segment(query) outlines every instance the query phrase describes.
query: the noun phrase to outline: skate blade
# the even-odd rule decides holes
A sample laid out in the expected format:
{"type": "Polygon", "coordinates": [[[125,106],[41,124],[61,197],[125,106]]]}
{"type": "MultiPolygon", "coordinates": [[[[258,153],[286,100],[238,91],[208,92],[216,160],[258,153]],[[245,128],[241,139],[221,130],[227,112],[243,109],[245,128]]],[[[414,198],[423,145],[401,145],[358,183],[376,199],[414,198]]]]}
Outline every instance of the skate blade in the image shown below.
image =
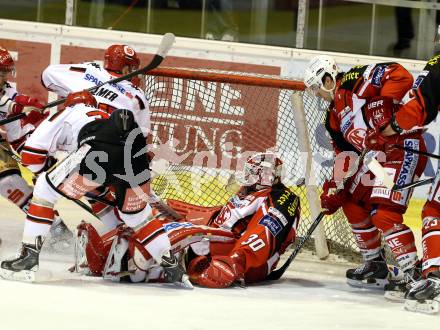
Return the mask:
{"type": "Polygon", "coordinates": [[[405,292],[397,291],[386,291],[384,294],[384,298],[389,301],[392,302],[402,303],[405,302],[405,292]]]}
{"type": "Polygon", "coordinates": [[[423,302],[420,302],[416,300],[409,300],[409,299],[405,301],[404,309],[409,311],[427,314],[437,314],[440,310],[440,302],[435,300],[427,300],[423,302]]]}
{"type": "Polygon", "coordinates": [[[369,282],[365,280],[365,281],[349,279],[347,277],[347,284],[355,288],[371,289],[378,290],[383,290],[384,286],[389,283],[387,279],[375,279],[374,282],[369,282]]]}
{"type": "Polygon", "coordinates": [[[0,277],[6,280],[20,281],[23,282],[35,282],[35,275],[36,271],[30,270],[24,270],[16,272],[4,269],[0,269],[0,277]]]}
{"type": "Polygon", "coordinates": [[[181,282],[174,282],[174,284],[185,289],[191,290],[195,288],[194,287],[190,281],[188,275],[186,274],[185,273],[182,277],[182,278],[181,282]]]}

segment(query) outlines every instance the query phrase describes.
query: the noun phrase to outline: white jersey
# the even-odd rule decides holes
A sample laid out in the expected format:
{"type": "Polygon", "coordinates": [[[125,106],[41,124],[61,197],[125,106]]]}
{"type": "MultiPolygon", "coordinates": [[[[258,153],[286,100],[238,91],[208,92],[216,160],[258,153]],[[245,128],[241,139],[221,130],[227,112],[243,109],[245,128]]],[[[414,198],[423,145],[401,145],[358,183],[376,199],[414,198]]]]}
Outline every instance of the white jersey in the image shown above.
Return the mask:
{"type": "MultiPolygon", "coordinates": [[[[51,65],[44,70],[42,74],[42,81],[47,89],[54,92],[60,96],[65,97],[70,93],[80,91],[92,87],[116,77],[110,72],[106,70],[97,63],[90,62],[79,64],[63,64],[51,65]]],[[[150,118],[148,102],[143,92],[129,81],[124,80],[116,84],[107,84],[91,92],[97,100],[99,108],[105,111],[110,112],[116,109],[128,109],[133,111],[135,120],[146,137],[150,129],[150,118]]]]}
{"type": "Polygon", "coordinates": [[[78,135],[81,129],[87,124],[97,119],[109,118],[109,116],[106,112],[84,104],[78,104],[56,113],[43,121],[28,139],[21,153],[23,161],[28,168],[36,174],[44,167],[47,156],[53,156],[58,151],[62,151],[71,153],[78,149],[78,135]]]}
{"type": "MultiPolygon", "coordinates": [[[[17,120],[2,126],[6,140],[11,143],[15,142],[28,134],[32,133],[35,128],[32,124],[27,124],[23,126],[21,120],[17,120]]],[[[6,119],[8,113],[8,109],[10,104],[15,98],[18,94],[16,89],[6,82],[3,87],[0,91],[0,120],[6,119]]]]}

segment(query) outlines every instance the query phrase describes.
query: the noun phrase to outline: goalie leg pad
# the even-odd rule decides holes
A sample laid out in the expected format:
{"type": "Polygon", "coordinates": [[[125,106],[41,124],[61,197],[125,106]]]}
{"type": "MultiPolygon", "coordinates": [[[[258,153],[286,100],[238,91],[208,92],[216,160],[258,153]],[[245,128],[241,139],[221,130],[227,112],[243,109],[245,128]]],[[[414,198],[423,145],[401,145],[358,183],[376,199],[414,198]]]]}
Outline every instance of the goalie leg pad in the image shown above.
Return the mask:
{"type": "Polygon", "coordinates": [[[103,276],[104,279],[108,279],[112,281],[119,282],[122,276],[129,274],[123,272],[128,272],[128,265],[126,265],[127,269],[123,269],[123,265],[124,261],[127,261],[127,254],[129,245],[127,240],[123,238],[116,236],[114,238],[104,267],[103,276]]]}
{"type": "Polygon", "coordinates": [[[109,250],[104,243],[94,227],[90,224],[83,221],[78,227],[77,241],[75,245],[75,268],[77,272],[81,272],[86,274],[90,272],[92,275],[99,276],[102,274],[109,250]]]}

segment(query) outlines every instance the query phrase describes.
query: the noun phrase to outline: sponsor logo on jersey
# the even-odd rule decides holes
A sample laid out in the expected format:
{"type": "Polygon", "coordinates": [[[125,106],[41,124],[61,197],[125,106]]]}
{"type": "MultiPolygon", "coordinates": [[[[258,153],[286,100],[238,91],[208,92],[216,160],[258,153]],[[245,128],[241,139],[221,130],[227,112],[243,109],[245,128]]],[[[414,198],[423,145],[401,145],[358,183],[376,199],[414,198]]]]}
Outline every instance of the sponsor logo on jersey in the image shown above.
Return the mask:
{"type": "Polygon", "coordinates": [[[383,100],[379,100],[377,101],[376,101],[369,103],[367,107],[368,107],[369,110],[373,108],[380,107],[378,106],[383,106],[383,100]]]}
{"type": "Polygon", "coordinates": [[[260,224],[268,228],[270,232],[271,232],[273,236],[277,236],[281,231],[283,227],[281,223],[275,218],[269,215],[265,215],[260,219],[259,224],[260,224]]]}
{"type": "Polygon", "coordinates": [[[171,222],[173,223],[168,223],[164,225],[163,226],[164,230],[167,232],[180,228],[187,228],[194,227],[194,225],[190,223],[186,222],[171,222]]]}
{"type": "Polygon", "coordinates": [[[341,81],[341,85],[350,80],[357,80],[359,77],[359,72],[347,72],[343,77],[341,81]]]}
{"type": "MultiPolygon", "coordinates": [[[[411,181],[417,164],[418,158],[414,153],[409,151],[405,151],[404,159],[397,181],[396,180],[397,185],[403,185],[408,183],[411,181]]],[[[419,141],[415,139],[405,139],[404,144],[405,147],[417,150],[419,149],[419,141]]]]}
{"type": "Polygon", "coordinates": [[[286,218],[282,212],[281,212],[277,209],[273,207],[269,207],[269,212],[270,214],[275,216],[276,218],[280,220],[283,225],[286,226],[288,222],[286,218]]]}
{"type": "Polygon", "coordinates": [[[419,74],[413,84],[412,89],[417,89],[423,81],[427,75],[428,75],[429,71],[425,70],[419,74]]]}
{"type": "Polygon", "coordinates": [[[345,116],[341,121],[341,126],[340,124],[341,129],[341,133],[344,135],[346,134],[347,130],[351,127],[352,123],[352,119],[351,116],[345,116]]]}
{"type": "Polygon", "coordinates": [[[371,82],[372,85],[376,87],[381,87],[381,80],[384,75],[386,68],[385,66],[379,65],[374,71],[372,75],[371,82]]]}
{"type": "MultiPolygon", "coordinates": [[[[84,77],[84,78],[86,81],[90,81],[94,83],[96,85],[102,84],[103,82],[91,74],[87,73],[84,77]]],[[[117,88],[120,93],[125,94],[126,90],[124,88],[117,84],[112,83],[108,85],[117,88]]]]}

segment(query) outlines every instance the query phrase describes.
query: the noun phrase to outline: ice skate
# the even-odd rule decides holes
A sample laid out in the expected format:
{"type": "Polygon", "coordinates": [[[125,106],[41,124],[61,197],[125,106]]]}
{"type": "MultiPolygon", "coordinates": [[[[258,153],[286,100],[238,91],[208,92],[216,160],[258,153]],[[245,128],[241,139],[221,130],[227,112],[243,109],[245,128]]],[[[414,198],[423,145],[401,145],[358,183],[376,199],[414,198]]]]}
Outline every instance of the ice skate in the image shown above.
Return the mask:
{"type": "Polygon", "coordinates": [[[348,269],[346,273],[347,283],[351,286],[358,288],[378,289],[382,289],[388,283],[389,275],[389,270],[385,260],[381,256],[372,260],[366,261],[363,264],[356,268],[348,269]]]}
{"type": "Polygon", "coordinates": [[[164,278],[166,282],[170,283],[174,283],[182,286],[188,289],[193,289],[193,285],[189,280],[189,278],[182,266],[179,262],[175,255],[170,251],[162,256],[162,260],[161,265],[164,270],[164,278]]]}
{"type": "Polygon", "coordinates": [[[385,285],[384,289],[385,293],[384,292],[384,297],[388,300],[396,302],[405,302],[405,295],[410,288],[412,283],[421,280],[421,272],[420,265],[418,264],[412,268],[408,270],[403,272],[403,276],[390,279],[389,283],[385,285]]]}
{"type": "Polygon", "coordinates": [[[36,244],[27,244],[23,243],[19,256],[15,258],[10,260],[6,260],[1,263],[0,276],[5,279],[23,281],[31,282],[35,281],[35,274],[39,268],[39,253],[40,253],[43,241],[40,235],[36,239],[36,244]]]}
{"type": "Polygon", "coordinates": [[[430,274],[427,279],[422,279],[412,284],[405,297],[405,309],[410,311],[423,313],[428,314],[437,314],[440,310],[440,272],[438,271],[430,274]]]}

